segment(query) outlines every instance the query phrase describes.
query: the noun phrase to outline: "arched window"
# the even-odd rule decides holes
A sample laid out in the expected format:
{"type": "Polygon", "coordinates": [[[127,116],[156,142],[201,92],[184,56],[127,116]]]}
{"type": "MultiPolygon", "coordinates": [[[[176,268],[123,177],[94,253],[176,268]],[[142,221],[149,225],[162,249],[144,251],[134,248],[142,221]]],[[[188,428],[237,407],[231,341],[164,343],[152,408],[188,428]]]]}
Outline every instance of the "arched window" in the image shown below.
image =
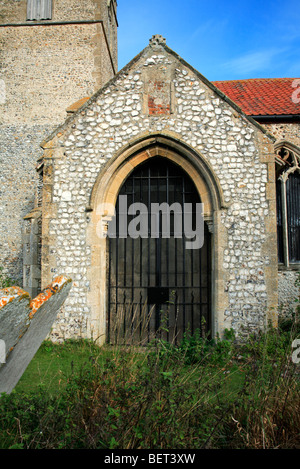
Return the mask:
{"type": "Polygon", "coordinates": [[[277,201],[277,216],[278,238],[278,250],[279,264],[289,267],[296,264],[300,264],[300,148],[288,142],[280,142],[275,146],[276,158],[276,173],[277,179],[276,183],[277,201]]]}

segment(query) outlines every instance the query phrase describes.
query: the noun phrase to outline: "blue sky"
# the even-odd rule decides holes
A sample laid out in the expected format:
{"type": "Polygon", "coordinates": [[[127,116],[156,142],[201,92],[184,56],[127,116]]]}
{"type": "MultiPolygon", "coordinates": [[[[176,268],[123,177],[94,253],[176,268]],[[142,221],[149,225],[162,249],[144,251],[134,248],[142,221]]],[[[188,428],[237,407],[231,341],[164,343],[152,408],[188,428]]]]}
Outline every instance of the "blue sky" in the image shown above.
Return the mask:
{"type": "Polygon", "coordinates": [[[162,34],[166,39],[167,45],[211,81],[255,78],[300,77],[300,0],[154,0],[118,0],[118,12],[119,70],[147,46],[152,34],[162,34]]]}

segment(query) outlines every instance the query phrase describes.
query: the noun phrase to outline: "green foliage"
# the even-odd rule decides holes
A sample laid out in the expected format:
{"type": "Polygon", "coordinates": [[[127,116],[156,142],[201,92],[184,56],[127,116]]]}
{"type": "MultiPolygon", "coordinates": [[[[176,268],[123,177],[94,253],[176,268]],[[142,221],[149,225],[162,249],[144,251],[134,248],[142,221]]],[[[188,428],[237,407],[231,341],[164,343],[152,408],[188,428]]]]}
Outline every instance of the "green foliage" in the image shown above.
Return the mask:
{"type": "Polygon", "coordinates": [[[54,398],[47,393],[42,388],[38,388],[34,394],[21,394],[13,393],[10,395],[2,395],[0,402],[1,407],[0,428],[0,434],[1,448],[6,449],[11,449],[44,448],[48,440],[55,438],[55,431],[65,432],[66,415],[68,410],[63,400],[58,395],[54,398]]]}
{"type": "Polygon", "coordinates": [[[145,449],[242,448],[295,448],[299,443],[300,418],[299,379],[296,365],[291,362],[291,332],[269,329],[266,333],[252,334],[244,344],[236,343],[233,330],[226,330],[223,339],[210,340],[198,331],[193,335],[186,333],[181,342],[176,346],[161,340],[156,340],[146,348],[107,346],[99,348],[90,341],[67,341],[61,345],[44,342],[33,362],[39,363],[39,369],[48,366],[45,381],[41,387],[41,376],[36,381],[40,386],[29,386],[29,380],[33,375],[33,369],[28,368],[17,389],[9,396],[3,395],[0,401],[0,448],[75,449],[85,448],[96,449],[145,449]]]}
{"type": "Polygon", "coordinates": [[[0,289],[7,288],[13,286],[14,284],[13,280],[11,280],[8,276],[3,273],[3,269],[4,268],[0,267],[0,289]]]}
{"type": "Polygon", "coordinates": [[[36,383],[37,386],[41,386],[47,390],[50,394],[55,393],[67,383],[68,377],[71,373],[75,373],[89,358],[95,352],[96,354],[99,350],[91,340],[68,340],[60,344],[48,341],[44,341],[35,357],[30,363],[26,371],[21,380],[16,387],[16,391],[29,393],[32,388],[32,382],[36,383]]]}
{"type": "Polygon", "coordinates": [[[222,340],[218,337],[214,340],[209,339],[207,336],[203,336],[202,330],[198,329],[192,334],[189,332],[184,333],[183,338],[178,345],[171,344],[166,341],[158,340],[160,357],[172,355],[182,359],[184,363],[190,365],[199,363],[203,364],[225,364],[230,358],[233,351],[235,340],[234,330],[225,330],[223,339],[222,340]]]}

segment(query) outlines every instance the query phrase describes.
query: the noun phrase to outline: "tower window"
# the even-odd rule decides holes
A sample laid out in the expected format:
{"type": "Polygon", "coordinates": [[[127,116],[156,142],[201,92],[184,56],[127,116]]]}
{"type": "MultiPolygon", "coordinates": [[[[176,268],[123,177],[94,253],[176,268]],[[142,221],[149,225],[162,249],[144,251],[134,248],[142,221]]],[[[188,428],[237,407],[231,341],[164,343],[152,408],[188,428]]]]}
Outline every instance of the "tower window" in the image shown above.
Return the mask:
{"type": "Polygon", "coordinates": [[[34,20],[47,20],[52,19],[52,0],[27,0],[27,20],[31,21],[34,20]]]}

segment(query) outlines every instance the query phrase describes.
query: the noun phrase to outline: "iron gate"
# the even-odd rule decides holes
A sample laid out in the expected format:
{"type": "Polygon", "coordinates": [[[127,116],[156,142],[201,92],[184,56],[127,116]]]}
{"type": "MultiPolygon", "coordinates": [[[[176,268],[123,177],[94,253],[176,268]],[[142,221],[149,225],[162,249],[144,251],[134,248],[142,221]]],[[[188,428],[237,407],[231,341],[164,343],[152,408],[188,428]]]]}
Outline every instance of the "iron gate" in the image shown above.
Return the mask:
{"type": "MultiPolygon", "coordinates": [[[[194,222],[196,202],[200,203],[199,195],[191,178],[177,165],[164,158],[156,157],[137,167],[127,179],[121,189],[116,206],[116,238],[108,237],[108,297],[107,338],[110,343],[132,343],[141,344],[149,341],[157,335],[171,342],[179,342],[185,332],[194,333],[197,329],[203,332],[210,329],[210,239],[206,224],[204,234],[204,246],[200,249],[186,249],[184,232],[174,234],[174,215],[170,213],[170,237],[162,237],[162,221],[160,219],[158,237],[151,237],[151,204],[165,202],[170,205],[178,201],[183,208],[185,203],[192,203],[194,222]],[[127,196],[127,207],[138,201],[147,206],[148,226],[147,237],[122,237],[119,216],[122,211],[120,195],[127,196]]],[[[133,217],[127,214],[128,226],[133,217]]]]}

